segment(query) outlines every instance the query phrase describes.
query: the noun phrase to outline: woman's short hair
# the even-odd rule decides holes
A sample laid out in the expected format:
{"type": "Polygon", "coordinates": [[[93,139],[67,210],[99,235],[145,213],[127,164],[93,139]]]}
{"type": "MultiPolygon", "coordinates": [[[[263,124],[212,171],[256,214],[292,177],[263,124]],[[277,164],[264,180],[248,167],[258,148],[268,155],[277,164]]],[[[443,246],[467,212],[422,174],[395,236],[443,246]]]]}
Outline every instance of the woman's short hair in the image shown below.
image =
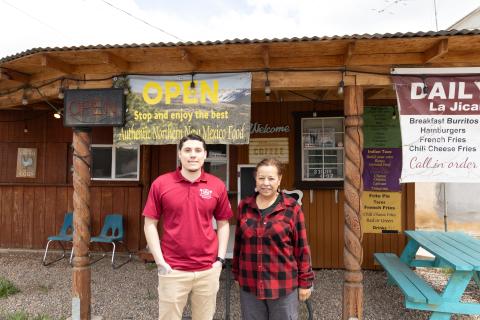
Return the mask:
{"type": "Polygon", "coordinates": [[[256,165],[255,173],[255,175],[259,167],[264,166],[273,166],[277,168],[277,172],[280,177],[283,174],[284,170],[284,166],[282,162],[274,158],[266,158],[262,160],[256,165]]]}

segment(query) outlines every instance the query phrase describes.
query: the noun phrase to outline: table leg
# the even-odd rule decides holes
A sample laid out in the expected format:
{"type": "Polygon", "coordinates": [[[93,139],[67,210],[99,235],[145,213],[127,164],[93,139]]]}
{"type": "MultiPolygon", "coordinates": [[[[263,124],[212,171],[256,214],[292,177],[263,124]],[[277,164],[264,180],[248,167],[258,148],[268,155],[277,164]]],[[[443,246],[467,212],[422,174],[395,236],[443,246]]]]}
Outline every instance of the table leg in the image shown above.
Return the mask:
{"type": "MultiPolygon", "coordinates": [[[[459,302],[463,294],[471,279],[475,272],[473,271],[454,271],[447,284],[442,294],[444,301],[449,302],[459,302]]],[[[437,312],[433,312],[429,320],[447,320],[451,319],[451,313],[437,312]]]]}
{"type": "Polygon", "coordinates": [[[407,244],[402,253],[400,257],[400,260],[410,266],[412,261],[415,260],[416,253],[418,250],[420,246],[416,240],[410,239],[407,244]]]}
{"type": "Polygon", "coordinates": [[[450,320],[452,315],[451,313],[435,312],[433,312],[429,319],[430,320],[450,320]]]}
{"type": "Polygon", "coordinates": [[[477,284],[477,285],[480,289],[480,271],[478,271],[474,273],[474,279],[477,284]]]}
{"type": "Polygon", "coordinates": [[[446,300],[444,301],[449,301],[456,302],[460,300],[474,273],[474,271],[458,271],[458,270],[453,273],[448,282],[441,296],[446,300]]]}

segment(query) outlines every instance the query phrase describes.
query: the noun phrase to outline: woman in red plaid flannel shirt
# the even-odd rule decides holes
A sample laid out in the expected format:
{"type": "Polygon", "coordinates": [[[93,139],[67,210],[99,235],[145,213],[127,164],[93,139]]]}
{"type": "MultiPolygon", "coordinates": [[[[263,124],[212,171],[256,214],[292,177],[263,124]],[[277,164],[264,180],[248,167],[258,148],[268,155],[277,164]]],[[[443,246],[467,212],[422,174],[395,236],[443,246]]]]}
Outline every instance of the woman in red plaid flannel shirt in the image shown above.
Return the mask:
{"type": "Polygon", "coordinates": [[[298,319],[298,301],[304,301],[309,298],[314,278],[302,209],[295,199],[279,191],[283,168],[282,163],[275,159],[265,159],[257,164],[255,176],[256,184],[256,193],[252,196],[243,199],[239,205],[237,220],[232,271],[240,287],[240,299],[243,320],[283,320],[298,319]]]}

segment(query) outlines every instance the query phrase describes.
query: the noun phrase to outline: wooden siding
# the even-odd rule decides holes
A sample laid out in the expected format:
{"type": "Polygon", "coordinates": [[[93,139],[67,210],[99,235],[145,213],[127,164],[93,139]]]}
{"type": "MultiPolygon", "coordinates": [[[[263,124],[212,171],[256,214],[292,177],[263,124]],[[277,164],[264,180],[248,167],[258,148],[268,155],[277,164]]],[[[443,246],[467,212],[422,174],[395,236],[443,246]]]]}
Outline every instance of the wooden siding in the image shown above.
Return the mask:
{"type": "MultiPolygon", "coordinates": [[[[0,180],[0,248],[44,248],[47,236],[58,233],[65,212],[72,210],[72,176],[70,170],[72,163],[71,141],[72,137],[72,128],[64,128],[62,121],[56,120],[46,111],[23,112],[19,111],[0,112],[0,180]],[[36,179],[15,178],[17,147],[36,147],[38,152],[36,179]],[[23,132],[25,122],[29,132],[23,132]]],[[[175,169],[177,152],[175,145],[143,146],[141,156],[141,183],[99,182],[91,181],[92,234],[99,233],[104,216],[112,211],[124,214],[128,247],[135,252],[146,247],[141,214],[151,182],[161,174],[175,169]]],[[[312,260],[314,268],[343,268],[344,195],[342,189],[326,190],[304,190],[303,208],[305,213],[308,236],[312,252],[312,260]]],[[[253,104],[251,122],[267,124],[271,127],[288,125],[291,132],[278,134],[253,134],[252,137],[289,137],[289,159],[282,181],[282,188],[293,189],[295,174],[294,125],[293,112],[343,110],[343,104],[339,101],[325,104],[310,102],[264,103],[253,104]]],[[[367,269],[377,268],[373,262],[373,252],[400,252],[405,244],[405,237],[401,234],[365,234],[363,238],[364,258],[363,267],[367,269]]],[[[237,200],[237,164],[248,164],[248,145],[230,146],[230,199],[232,207],[236,212],[237,200]]],[[[414,229],[414,185],[406,185],[402,197],[403,228],[414,229]]],[[[112,143],[112,128],[94,128],[92,132],[92,143],[112,143]]],[[[394,101],[377,101],[375,105],[393,105],[394,101]]]]}
{"type": "MultiPolygon", "coordinates": [[[[72,162],[72,154],[70,146],[72,138],[72,129],[63,127],[63,121],[54,119],[49,111],[2,111],[0,115],[0,248],[11,248],[41,249],[45,247],[48,236],[57,234],[61,226],[65,212],[73,210],[73,200],[72,175],[70,169],[72,162]],[[15,178],[17,150],[20,147],[38,148],[36,178],[15,178]],[[24,132],[25,124],[28,131],[24,132]]],[[[142,203],[141,195],[142,187],[139,183],[100,183],[92,181],[91,191],[92,236],[99,233],[105,215],[109,213],[121,213],[124,217],[126,239],[129,249],[135,251],[139,250],[143,235],[140,231],[142,203]]],[[[112,143],[112,128],[95,128],[92,133],[92,143],[112,143]]]]}
{"type": "MultiPolygon", "coordinates": [[[[9,248],[41,249],[45,247],[48,236],[57,234],[62,224],[65,213],[73,210],[72,196],[74,189],[70,186],[9,186],[1,185],[0,190],[0,248],[9,248]]],[[[133,251],[138,251],[140,247],[141,201],[141,187],[112,187],[91,187],[91,194],[92,205],[91,210],[91,230],[93,236],[99,234],[105,215],[109,213],[121,213],[124,217],[124,226],[128,248],[133,251]]]]}
{"type": "MultiPolygon", "coordinates": [[[[344,195],[342,189],[334,190],[304,190],[303,208],[305,215],[309,242],[312,253],[312,261],[314,268],[343,268],[344,228],[344,195]]],[[[328,111],[343,110],[343,105],[337,101],[328,104],[301,102],[295,103],[289,102],[280,104],[269,103],[257,104],[252,109],[252,122],[258,122],[262,124],[268,123],[270,127],[290,125],[290,134],[254,134],[250,137],[279,137],[283,136],[289,138],[289,161],[282,179],[282,188],[295,189],[294,180],[295,176],[294,147],[294,132],[299,129],[294,127],[294,119],[291,112],[306,111],[328,111]]],[[[364,260],[362,266],[366,269],[377,269],[373,261],[373,252],[391,252],[400,253],[405,244],[405,236],[401,234],[364,234],[363,239],[364,260]]],[[[402,221],[404,229],[414,229],[414,184],[407,184],[402,194],[402,221]]],[[[235,152],[231,154],[231,165],[241,164],[248,163],[248,146],[234,147],[235,152]],[[236,155],[236,159],[232,159],[232,155],[236,155]]],[[[373,104],[378,106],[387,105],[395,105],[395,101],[378,101],[373,104]]],[[[235,175],[234,180],[230,182],[232,187],[236,189],[237,183],[235,175]]]]}

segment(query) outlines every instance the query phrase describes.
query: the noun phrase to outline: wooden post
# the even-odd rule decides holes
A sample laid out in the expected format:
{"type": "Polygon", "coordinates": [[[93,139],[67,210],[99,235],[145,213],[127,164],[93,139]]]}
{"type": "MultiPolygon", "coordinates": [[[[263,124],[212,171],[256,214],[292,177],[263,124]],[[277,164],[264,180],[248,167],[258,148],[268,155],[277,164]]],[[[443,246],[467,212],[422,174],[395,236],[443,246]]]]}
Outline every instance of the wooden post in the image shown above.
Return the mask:
{"type": "Polygon", "coordinates": [[[362,235],[360,223],[361,195],[363,191],[363,183],[362,179],[363,165],[362,151],[363,149],[363,130],[362,132],[363,120],[362,116],[364,108],[363,101],[363,91],[361,87],[355,86],[347,86],[345,89],[344,106],[346,131],[345,138],[345,174],[344,191],[345,195],[344,214],[345,218],[344,237],[345,242],[344,251],[344,264],[345,268],[344,279],[343,312],[343,319],[355,318],[362,319],[363,309],[363,277],[361,266],[363,258],[362,241],[362,235]]]}
{"type": "Polygon", "coordinates": [[[73,200],[74,214],[73,219],[74,227],[73,246],[74,250],[73,269],[72,304],[72,320],[76,320],[78,317],[82,320],[90,320],[91,314],[91,274],[89,253],[90,235],[90,191],[89,189],[91,176],[90,173],[91,155],[90,146],[90,128],[74,128],[73,137],[73,186],[74,190],[73,195],[73,200]]]}

